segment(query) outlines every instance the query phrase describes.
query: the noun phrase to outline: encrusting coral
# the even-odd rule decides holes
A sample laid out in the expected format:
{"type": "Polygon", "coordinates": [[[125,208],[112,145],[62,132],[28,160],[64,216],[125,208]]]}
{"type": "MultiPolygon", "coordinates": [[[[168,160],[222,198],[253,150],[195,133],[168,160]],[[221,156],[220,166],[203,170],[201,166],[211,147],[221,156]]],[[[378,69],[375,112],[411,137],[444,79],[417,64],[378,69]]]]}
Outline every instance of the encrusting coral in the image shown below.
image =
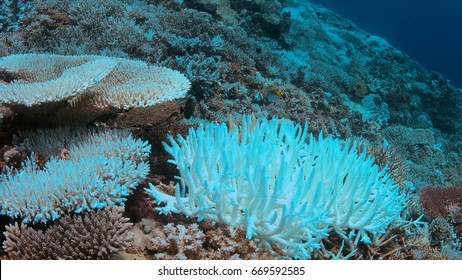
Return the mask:
{"type": "Polygon", "coordinates": [[[62,128],[53,130],[40,130],[33,136],[28,137],[24,142],[27,149],[50,156],[48,160],[41,169],[32,156],[24,162],[21,169],[8,169],[6,174],[0,174],[0,213],[8,215],[15,218],[20,217],[25,222],[45,222],[57,219],[62,215],[72,211],[78,213],[84,210],[96,208],[101,208],[112,205],[123,205],[126,198],[149,172],[148,156],[151,148],[149,144],[133,137],[128,131],[118,130],[107,130],[91,131],[79,129],[73,130],[62,128]]]}
{"type": "Polygon", "coordinates": [[[6,240],[3,245],[5,250],[12,259],[27,259],[31,260],[46,259],[108,259],[113,253],[126,248],[129,244],[129,237],[126,231],[132,224],[127,221],[130,219],[122,217],[123,207],[107,207],[103,209],[93,210],[80,215],[68,215],[60,219],[57,223],[52,225],[44,231],[35,229],[24,223],[19,224],[15,223],[6,227],[6,240]]]}
{"type": "Polygon", "coordinates": [[[0,102],[11,107],[16,111],[32,117],[41,117],[42,121],[57,123],[76,122],[86,122],[106,113],[134,108],[151,106],[179,98],[184,97],[190,87],[190,82],[186,77],[177,71],[166,68],[149,65],[145,62],[112,57],[82,55],[84,56],[72,56],[41,54],[19,54],[0,58],[0,71],[11,77],[11,82],[6,84],[0,84],[0,102]]]}

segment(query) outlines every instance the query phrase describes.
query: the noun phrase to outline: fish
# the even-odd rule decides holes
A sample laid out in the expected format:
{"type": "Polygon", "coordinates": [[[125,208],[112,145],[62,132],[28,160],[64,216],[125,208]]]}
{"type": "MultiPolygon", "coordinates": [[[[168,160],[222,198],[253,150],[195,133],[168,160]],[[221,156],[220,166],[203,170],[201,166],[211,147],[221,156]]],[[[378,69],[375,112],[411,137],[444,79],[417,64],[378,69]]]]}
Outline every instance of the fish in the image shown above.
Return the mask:
{"type": "Polygon", "coordinates": [[[268,91],[265,96],[265,99],[269,101],[276,101],[282,98],[284,95],[283,91],[279,89],[275,89],[268,91]]]}
{"type": "Polygon", "coordinates": [[[195,106],[193,99],[189,98],[184,102],[184,107],[182,107],[180,108],[180,112],[183,113],[184,117],[187,119],[191,118],[194,112],[194,104],[195,106]]]}

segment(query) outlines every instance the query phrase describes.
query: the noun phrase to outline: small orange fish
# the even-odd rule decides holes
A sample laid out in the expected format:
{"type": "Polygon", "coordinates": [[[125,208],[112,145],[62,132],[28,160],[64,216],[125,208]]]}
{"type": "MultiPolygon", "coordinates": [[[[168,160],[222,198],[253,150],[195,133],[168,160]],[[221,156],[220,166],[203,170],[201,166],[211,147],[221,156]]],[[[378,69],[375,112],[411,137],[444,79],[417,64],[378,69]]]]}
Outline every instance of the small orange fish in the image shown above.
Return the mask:
{"type": "Polygon", "coordinates": [[[265,97],[268,101],[274,101],[278,100],[283,97],[284,94],[282,90],[278,89],[275,89],[268,91],[265,97]]]}

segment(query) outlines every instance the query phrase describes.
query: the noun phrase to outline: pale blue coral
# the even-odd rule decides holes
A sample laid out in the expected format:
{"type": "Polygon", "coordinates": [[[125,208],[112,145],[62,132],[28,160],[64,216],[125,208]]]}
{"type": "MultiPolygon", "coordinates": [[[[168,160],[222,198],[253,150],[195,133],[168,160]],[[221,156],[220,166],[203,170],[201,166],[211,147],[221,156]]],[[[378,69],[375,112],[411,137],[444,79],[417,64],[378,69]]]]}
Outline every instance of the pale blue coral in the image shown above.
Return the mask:
{"type": "MultiPolygon", "coordinates": [[[[149,169],[147,158],[150,151],[150,145],[135,138],[127,131],[115,130],[85,132],[81,131],[73,132],[63,129],[57,129],[47,135],[47,131],[38,134],[33,140],[26,141],[26,145],[37,151],[41,151],[40,147],[45,147],[46,143],[51,143],[50,148],[61,146],[56,144],[71,134],[74,136],[69,138],[69,143],[65,147],[69,153],[68,158],[60,159],[53,151],[50,159],[43,168],[39,168],[32,157],[26,160],[21,169],[17,170],[8,170],[6,174],[0,175],[0,213],[15,217],[20,217],[25,222],[45,222],[56,219],[68,212],[81,212],[88,209],[101,208],[110,205],[123,205],[126,198],[135,187],[147,176],[149,169]]],[[[53,149],[47,149],[45,153],[52,151],[53,149]]]]}
{"type": "Polygon", "coordinates": [[[406,202],[404,195],[399,194],[399,188],[384,170],[380,170],[374,163],[374,159],[366,156],[365,152],[358,154],[349,142],[344,143],[331,137],[323,138],[321,133],[317,139],[307,133],[307,128],[283,119],[253,121],[245,117],[240,127],[234,126],[230,131],[225,124],[211,124],[190,130],[187,137],[170,138],[170,145],[164,144],[165,148],[175,159],[169,162],[176,164],[181,174],[175,196],[164,194],[151,185],[147,190],[154,198],[156,203],[164,203],[158,209],[163,213],[180,212],[192,218],[205,219],[232,226],[244,225],[248,233],[247,237],[259,241],[261,245],[268,247],[274,244],[291,257],[306,259],[322,247],[321,241],[335,230],[351,247],[359,241],[370,243],[369,235],[374,237],[384,233],[393,221],[398,220],[406,202]]]}

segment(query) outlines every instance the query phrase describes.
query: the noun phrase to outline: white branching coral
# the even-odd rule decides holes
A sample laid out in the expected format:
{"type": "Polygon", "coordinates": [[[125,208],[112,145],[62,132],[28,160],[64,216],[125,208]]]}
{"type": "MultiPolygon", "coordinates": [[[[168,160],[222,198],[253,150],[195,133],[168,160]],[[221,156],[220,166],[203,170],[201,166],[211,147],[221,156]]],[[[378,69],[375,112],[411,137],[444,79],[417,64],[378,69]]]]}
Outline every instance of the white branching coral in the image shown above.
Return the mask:
{"type": "Polygon", "coordinates": [[[169,138],[171,145],[163,144],[174,159],[170,161],[178,166],[181,177],[174,196],[164,194],[151,185],[147,190],[161,206],[157,208],[163,213],[180,212],[192,218],[204,219],[231,226],[244,225],[248,237],[257,240],[262,246],[276,248],[291,257],[307,259],[317,250],[322,250],[321,241],[334,230],[351,245],[360,241],[370,243],[369,234],[373,236],[384,233],[391,223],[398,219],[406,201],[405,197],[399,194],[399,186],[394,184],[385,169],[380,171],[371,157],[367,158],[365,152],[358,155],[349,143],[345,144],[331,137],[323,138],[321,133],[318,139],[307,133],[307,128],[282,119],[252,121],[247,117],[239,128],[235,126],[230,130],[226,125],[211,124],[190,130],[187,137],[169,138]]]}
{"type": "Polygon", "coordinates": [[[147,175],[149,171],[149,165],[147,161],[150,148],[149,144],[133,137],[129,132],[120,130],[87,131],[79,130],[72,131],[61,128],[54,130],[42,130],[35,136],[25,141],[26,148],[51,156],[42,169],[37,165],[33,156],[25,161],[21,169],[9,169],[5,174],[0,174],[0,213],[15,217],[21,217],[24,222],[45,222],[56,219],[68,212],[80,212],[87,209],[101,208],[111,205],[123,205],[128,195],[147,175]],[[61,152],[65,149],[65,157],[61,152]]]}
{"type": "Polygon", "coordinates": [[[163,67],[152,66],[144,62],[113,57],[95,56],[69,56],[45,54],[19,54],[0,58],[0,70],[13,78],[12,83],[0,84],[0,103],[12,107],[18,112],[28,115],[51,118],[57,123],[63,122],[68,118],[77,119],[81,116],[92,119],[100,114],[122,109],[128,109],[151,106],[185,96],[190,87],[190,82],[186,77],[177,71],[163,67]]]}

